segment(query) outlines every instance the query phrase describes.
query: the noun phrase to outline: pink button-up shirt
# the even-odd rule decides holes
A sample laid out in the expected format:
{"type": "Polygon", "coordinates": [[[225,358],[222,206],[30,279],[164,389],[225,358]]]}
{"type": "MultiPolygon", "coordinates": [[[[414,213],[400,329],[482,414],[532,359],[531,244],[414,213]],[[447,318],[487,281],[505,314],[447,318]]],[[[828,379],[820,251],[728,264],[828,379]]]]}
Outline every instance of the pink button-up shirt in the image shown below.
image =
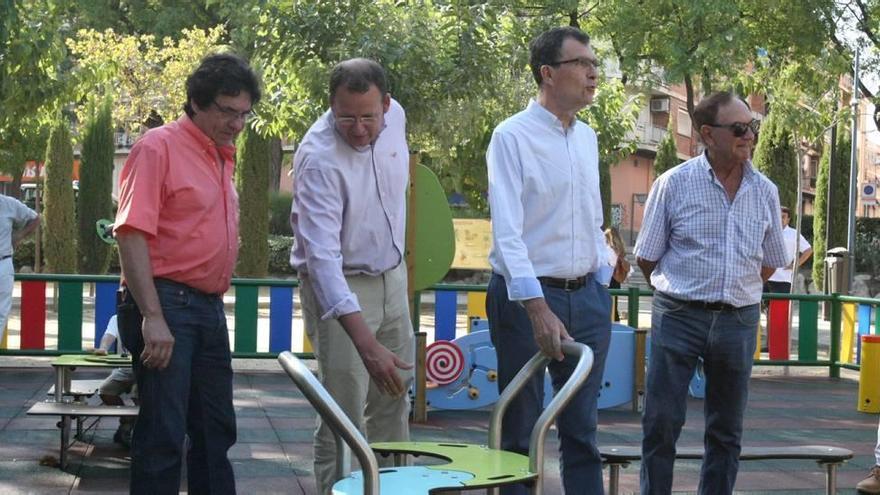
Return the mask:
{"type": "Polygon", "coordinates": [[[207,293],[223,293],[229,288],[238,250],[238,197],[232,182],[235,149],[232,145],[218,146],[193,123],[185,114],[178,120],[147,132],[133,147],[120,175],[119,204],[114,230],[135,229],[147,237],[154,277],[167,278],[207,293]]]}

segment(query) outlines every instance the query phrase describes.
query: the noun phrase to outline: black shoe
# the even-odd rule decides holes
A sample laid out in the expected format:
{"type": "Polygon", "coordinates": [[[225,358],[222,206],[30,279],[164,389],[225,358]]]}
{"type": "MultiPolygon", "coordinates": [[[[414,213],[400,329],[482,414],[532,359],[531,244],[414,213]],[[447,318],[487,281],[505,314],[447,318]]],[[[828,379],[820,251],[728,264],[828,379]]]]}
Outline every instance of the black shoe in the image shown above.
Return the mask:
{"type": "Polygon", "coordinates": [[[132,429],[128,428],[128,429],[119,428],[114,434],[113,438],[114,442],[118,443],[129,449],[131,448],[132,429]]]}

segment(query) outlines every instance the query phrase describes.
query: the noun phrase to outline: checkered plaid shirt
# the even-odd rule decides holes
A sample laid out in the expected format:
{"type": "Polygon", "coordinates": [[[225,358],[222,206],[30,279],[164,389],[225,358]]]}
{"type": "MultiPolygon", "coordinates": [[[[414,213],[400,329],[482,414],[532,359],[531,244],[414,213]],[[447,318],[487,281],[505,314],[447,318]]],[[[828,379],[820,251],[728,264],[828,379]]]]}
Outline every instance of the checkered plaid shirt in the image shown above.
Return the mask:
{"type": "Polygon", "coordinates": [[[790,263],[790,254],[785,248],[780,220],[780,206],[777,187],[747,162],[739,190],[732,202],[714,174],[704,153],[657,177],[647,200],[643,224],[635,249],[636,255],[642,259],[658,262],[650,278],[655,289],[680,299],[727,303],[739,307],[760,302],[762,289],[761,267],[781,267],[790,263]]]}

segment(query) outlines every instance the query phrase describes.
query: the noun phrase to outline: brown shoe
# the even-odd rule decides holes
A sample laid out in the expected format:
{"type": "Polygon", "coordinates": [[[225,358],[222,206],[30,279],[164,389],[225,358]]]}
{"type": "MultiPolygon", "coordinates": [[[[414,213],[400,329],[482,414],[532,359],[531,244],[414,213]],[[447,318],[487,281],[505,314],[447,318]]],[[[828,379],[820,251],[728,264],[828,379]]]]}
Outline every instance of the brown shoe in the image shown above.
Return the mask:
{"type": "Polygon", "coordinates": [[[857,492],[864,494],[880,494],[880,465],[876,465],[872,468],[868,477],[859,482],[856,486],[857,492]]]}

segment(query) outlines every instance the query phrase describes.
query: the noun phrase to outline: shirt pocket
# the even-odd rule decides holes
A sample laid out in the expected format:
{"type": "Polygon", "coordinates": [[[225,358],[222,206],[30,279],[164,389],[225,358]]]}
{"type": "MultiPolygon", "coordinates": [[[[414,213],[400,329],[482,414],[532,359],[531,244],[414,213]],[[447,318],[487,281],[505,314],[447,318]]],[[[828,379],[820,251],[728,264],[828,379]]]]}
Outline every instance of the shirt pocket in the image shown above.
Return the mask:
{"type": "Polygon", "coordinates": [[[760,263],[763,258],[763,243],[766,230],[766,221],[755,217],[740,217],[735,220],[734,229],[734,240],[737,252],[741,258],[748,260],[755,261],[760,263]]]}

